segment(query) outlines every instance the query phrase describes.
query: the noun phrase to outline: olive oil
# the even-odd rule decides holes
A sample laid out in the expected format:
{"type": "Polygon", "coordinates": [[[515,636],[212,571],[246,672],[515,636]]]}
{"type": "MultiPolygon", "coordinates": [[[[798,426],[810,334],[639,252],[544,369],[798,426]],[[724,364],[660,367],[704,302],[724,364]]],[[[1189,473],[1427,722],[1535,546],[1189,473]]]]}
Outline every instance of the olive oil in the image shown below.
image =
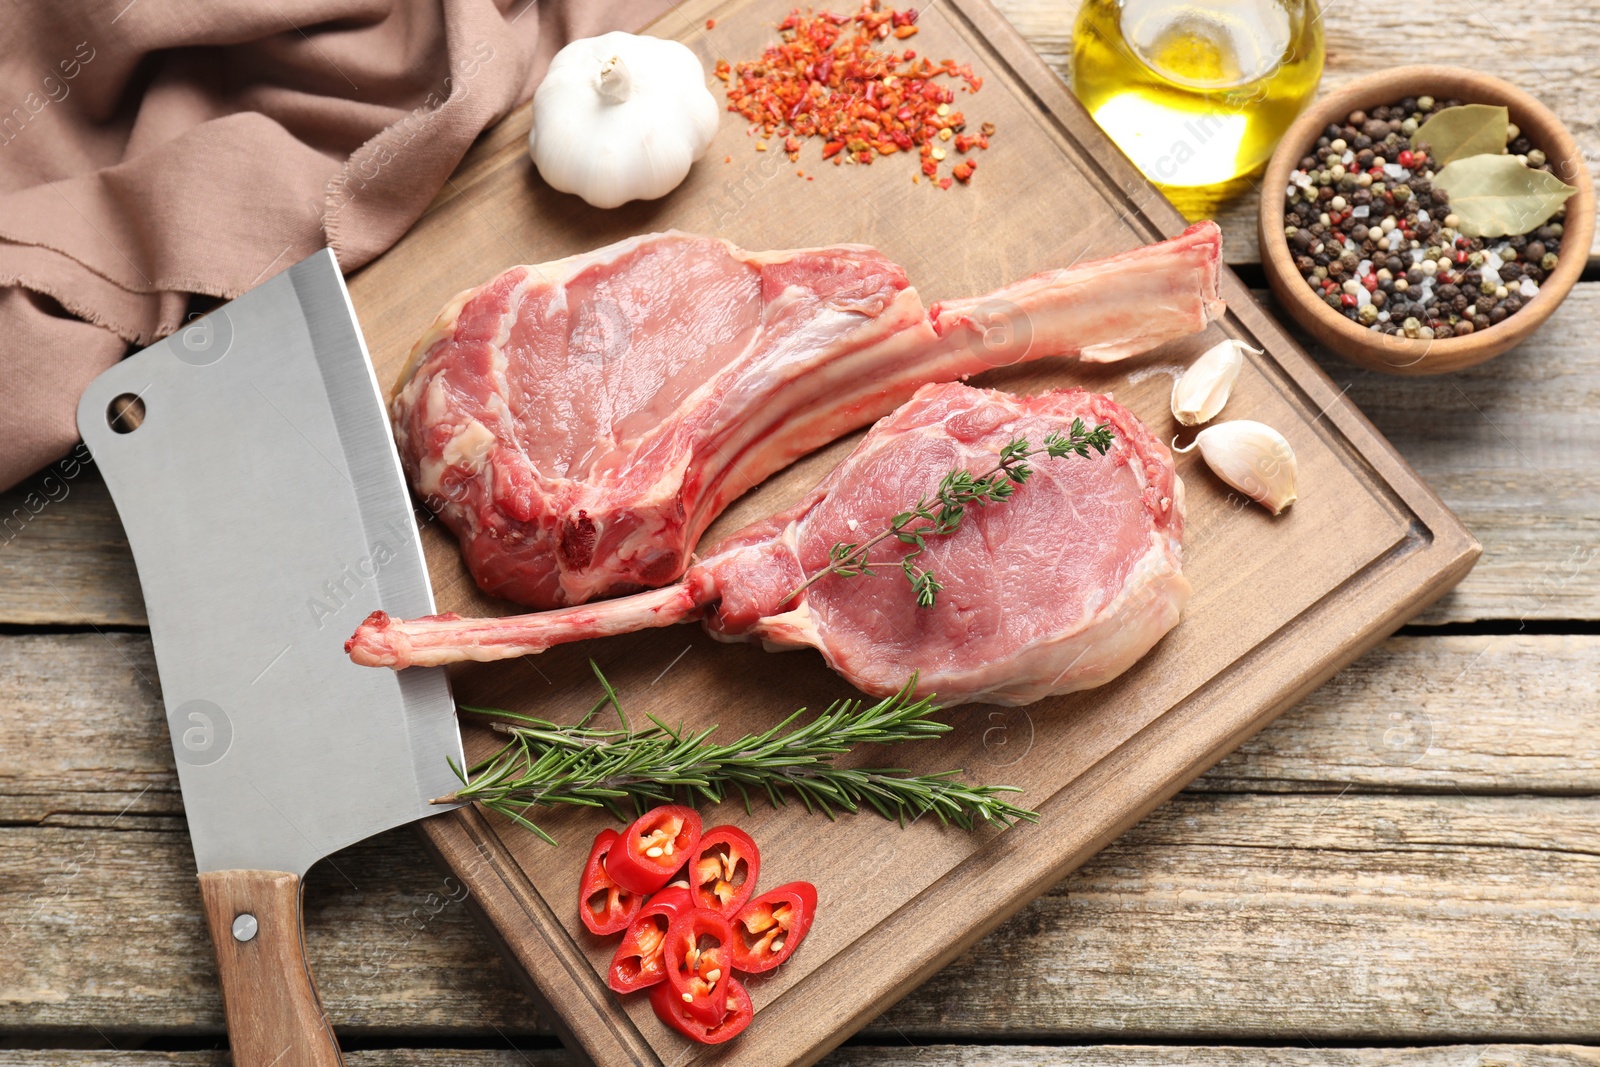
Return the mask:
{"type": "Polygon", "coordinates": [[[1223,200],[1251,187],[1250,176],[1263,167],[1282,135],[1316,91],[1324,63],[1324,40],[1317,0],[1083,0],[1073,36],[1073,88],[1082,103],[1123,151],[1191,218],[1207,215],[1223,200]]]}

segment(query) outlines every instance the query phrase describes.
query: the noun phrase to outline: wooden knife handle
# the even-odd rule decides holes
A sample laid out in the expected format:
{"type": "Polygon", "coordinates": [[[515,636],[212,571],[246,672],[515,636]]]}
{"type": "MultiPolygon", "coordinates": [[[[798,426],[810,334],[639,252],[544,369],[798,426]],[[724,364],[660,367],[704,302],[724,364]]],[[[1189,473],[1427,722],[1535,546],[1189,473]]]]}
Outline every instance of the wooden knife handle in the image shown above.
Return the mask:
{"type": "Polygon", "coordinates": [[[341,1067],[343,1061],[330,1024],[323,1009],[306,960],[301,913],[302,881],[296,874],[270,871],[231,870],[200,873],[199,882],[207,923],[216,954],[234,1067],[341,1067]]]}

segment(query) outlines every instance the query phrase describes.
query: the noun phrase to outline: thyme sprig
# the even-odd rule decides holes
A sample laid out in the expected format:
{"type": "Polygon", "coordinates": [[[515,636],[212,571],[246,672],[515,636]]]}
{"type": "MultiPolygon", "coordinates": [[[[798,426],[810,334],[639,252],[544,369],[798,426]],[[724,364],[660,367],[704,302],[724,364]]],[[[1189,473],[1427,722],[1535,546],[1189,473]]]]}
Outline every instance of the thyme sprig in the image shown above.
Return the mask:
{"type": "Polygon", "coordinates": [[[962,468],[945,474],[933,498],[920,498],[914,507],[893,517],[888,528],[863,542],[837,542],[830,550],[830,565],[815,572],[785,598],[786,604],[820,579],[831,574],[847,577],[878,575],[870,556],[872,549],[891,537],[912,548],[897,563],[909,582],[919,607],[932,608],[943,586],[933,571],[919,566],[916,561],[927,550],[926,538],[946,536],[958,530],[970,506],[982,507],[1007,500],[1034,472],[1029,460],[1041,454],[1053,459],[1073,455],[1087,457],[1091,449],[1103,456],[1111,446],[1114,436],[1108,423],[1089,431],[1081,418],[1075,418],[1068,434],[1052,433],[1039,448],[1032,448],[1026,438],[1015,438],[1002,448],[995,466],[980,476],[962,468]]]}
{"type": "Polygon", "coordinates": [[[897,694],[870,706],[860,700],[836,701],[810,722],[795,727],[803,708],[767,730],[720,745],[711,740],[717,726],[691,731],[649,716],[650,728],[632,729],[615,691],[594,663],[590,663],[606,694],[575,724],[562,724],[500,710],[465,707],[461,710],[492,717],[492,728],[508,737],[506,745],[465,772],[451,762],[463,788],[433,803],[474,801],[511,819],[553,845],[554,839],[528,817],[530,808],[566,805],[603,808],[624,820],[656,803],[703,800],[715,804],[736,793],[749,810],[753,793],[764,793],[773,806],[784,806],[791,793],[809,810],[834,818],[838,809],[854,813],[864,806],[902,824],[926,814],[971,831],[979,820],[1001,826],[1038,819],[1037,813],[1004,800],[1016,787],[971,785],[958,780],[959,770],[917,775],[898,768],[847,768],[832,761],[858,744],[884,744],[935,738],[951,731],[951,725],[928,718],[940,708],[926,699],[911,699],[914,678],[897,694]],[[591,725],[606,706],[614,708],[622,725],[613,729],[591,725]]]}

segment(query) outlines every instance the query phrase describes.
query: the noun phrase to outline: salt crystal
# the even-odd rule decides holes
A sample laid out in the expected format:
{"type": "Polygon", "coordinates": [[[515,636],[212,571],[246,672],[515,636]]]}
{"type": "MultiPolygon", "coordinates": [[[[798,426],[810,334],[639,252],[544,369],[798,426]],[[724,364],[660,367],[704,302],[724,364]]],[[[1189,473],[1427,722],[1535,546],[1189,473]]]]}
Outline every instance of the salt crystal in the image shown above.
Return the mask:
{"type": "Polygon", "coordinates": [[[1366,218],[1370,216],[1370,205],[1360,205],[1352,208],[1351,215],[1354,218],[1366,218]]]}
{"type": "Polygon", "coordinates": [[[1485,265],[1486,269],[1497,271],[1504,264],[1502,259],[1493,249],[1486,252],[1485,265]]]}
{"type": "Polygon", "coordinates": [[[1371,303],[1371,295],[1365,286],[1359,286],[1354,295],[1356,296],[1358,310],[1367,306],[1371,303]]]}
{"type": "Polygon", "coordinates": [[[1347,167],[1355,158],[1355,153],[1351,150],[1346,150],[1341,158],[1341,162],[1347,167]]]}
{"type": "Polygon", "coordinates": [[[1417,222],[1426,222],[1430,221],[1430,214],[1425,210],[1419,210],[1417,214],[1417,222]]]}
{"type": "Polygon", "coordinates": [[[1383,169],[1386,177],[1398,179],[1404,170],[1398,163],[1387,163],[1383,169]]]}
{"type": "Polygon", "coordinates": [[[1521,282],[1518,291],[1523,298],[1530,298],[1536,295],[1539,291],[1539,285],[1530,278],[1524,277],[1521,282]]]}
{"type": "Polygon", "coordinates": [[[1501,278],[1498,271],[1487,265],[1487,262],[1481,270],[1482,282],[1497,286],[1501,284],[1501,278]]]}
{"type": "Polygon", "coordinates": [[[1410,250],[1411,258],[1413,265],[1419,264],[1425,256],[1422,250],[1414,248],[1410,250]]]}
{"type": "Polygon", "coordinates": [[[1358,264],[1356,275],[1359,278],[1365,277],[1372,272],[1372,261],[1363,258],[1358,264]]]}
{"type": "Polygon", "coordinates": [[[1380,310],[1378,314],[1378,321],[1386,323],[1390,321],[1390,315],[1388,311],[1384,310],[1380,310]]]}

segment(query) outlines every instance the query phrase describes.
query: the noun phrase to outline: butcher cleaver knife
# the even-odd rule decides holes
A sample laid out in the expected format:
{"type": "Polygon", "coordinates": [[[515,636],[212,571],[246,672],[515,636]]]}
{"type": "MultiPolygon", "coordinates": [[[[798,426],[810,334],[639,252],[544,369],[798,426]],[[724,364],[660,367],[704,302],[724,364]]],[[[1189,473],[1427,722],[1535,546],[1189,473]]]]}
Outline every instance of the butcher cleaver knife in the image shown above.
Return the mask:
{"type": "Polygon", "coordinates": [[[142,585],[208,926],[215,949],[235,1064],[239,1067],[330,1067],[342,1061],[305,960],[301,919],[302,877],[318,859],[375,833],[442,810],[428,800],[452,792],[463,752],[445,676],[439,669],[376,671],[355,666],[343,655],[342,641],[366,613],[380,607],[401,617],[432,613],[434,605],[414,517],[381,397],[336,259],[324,250],[103,373],[82,394],[78,425],[111,491],[131,546],[142,585]]]}

